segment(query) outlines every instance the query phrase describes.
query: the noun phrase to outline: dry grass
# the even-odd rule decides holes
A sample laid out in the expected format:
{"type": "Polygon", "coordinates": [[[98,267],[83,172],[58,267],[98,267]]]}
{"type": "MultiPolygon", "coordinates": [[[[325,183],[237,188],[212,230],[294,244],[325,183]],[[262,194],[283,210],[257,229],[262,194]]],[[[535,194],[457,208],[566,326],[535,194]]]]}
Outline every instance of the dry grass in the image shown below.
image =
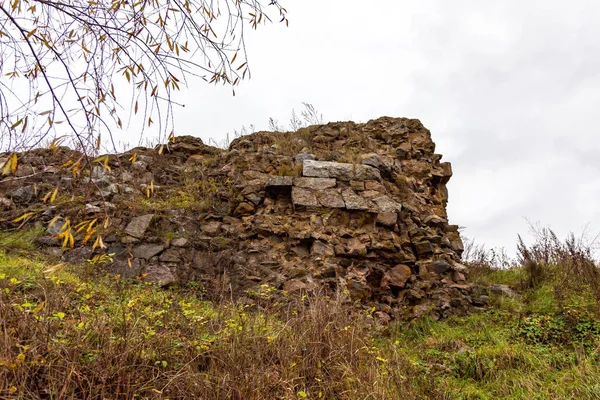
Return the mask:
{"type": "Polygon", "coordinates": [[[50,272],[46,265],[1,254],[0,262],[0,397],[31,399],[130,399],[134,398],[273,399],[321,398],[326,399],[385,399],[412,398],[411,364],[390,344],[376,346],[377,335],[369,316],[335,300],[320,296],[286,301],[286,306],[273,302],[263,311],[253,311],[242,305],[201,302],[188,289],[165,291],[142,282],[130,283],[94,272],[91,267],[50,272]]]}

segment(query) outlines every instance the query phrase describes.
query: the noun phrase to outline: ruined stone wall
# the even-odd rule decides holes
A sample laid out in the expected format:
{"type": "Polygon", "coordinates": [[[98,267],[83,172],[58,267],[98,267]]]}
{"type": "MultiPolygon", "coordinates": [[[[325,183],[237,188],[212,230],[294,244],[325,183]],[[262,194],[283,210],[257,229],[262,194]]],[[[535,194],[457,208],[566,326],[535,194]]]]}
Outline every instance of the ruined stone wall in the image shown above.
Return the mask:
{"type": "Polygon", "coordinates": [[[293,133],[259,132],[234,140],[227,151],[204,145],[198,138],[180,137],[160,150],[140,148],[91,163],[90,167],[75,175],[72,166],[81,155],[67,149],[41,150],[20,156],[18,171],[0,182],[3,229],[13,228],[22,222],[9,222],[26,212],[35,212],[25,223],[46,229],[38,241],[45,252],[70,261],[82,261],[104,253],[112,254],[112,261],[104,267],[125,277],[150,280],[165,285],[193,280],[209,293],[233,292],[234,296],[251,302],[253,293],[267,285],[293,293],[325,288],[378,309],[381,318],[429,315],[442,317],[484,304],[465,281],[466,268],[459,263],[463,247],[456,225],[449,224],[446,211],[448,196],[446,184],[452,175],[451,164],[442,162],[429,133],[418,120],[385,117],[362,124],[347,122],[308,127],[293,133]],[[98,218],[97,231],[85,242],[85,233],[75,231],[74,249],[61,249],[59,237],[68,219],[71,226],[98,218]],[[57,188],[62,197],[51,204],[42,197],[57,188]],[[106,248],[89,246],[99,235],[106,248]]]}

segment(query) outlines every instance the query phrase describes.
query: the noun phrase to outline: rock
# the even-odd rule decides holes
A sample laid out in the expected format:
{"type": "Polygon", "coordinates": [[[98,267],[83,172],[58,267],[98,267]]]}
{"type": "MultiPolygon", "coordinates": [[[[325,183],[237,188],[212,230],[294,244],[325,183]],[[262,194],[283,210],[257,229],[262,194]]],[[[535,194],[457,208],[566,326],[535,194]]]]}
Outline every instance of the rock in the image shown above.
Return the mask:
{"type": "Polygon", "coordinates": [[[414,244],[415,252],[417,256],[422,257],[433,253],[433,249],[431,243],[427,242],[419,242],[414,244]]]}
{"type": "Polygon", "coordinates": [[[356,194],[353,190],[348,188],[342,191],[342,195],[346,208],[350,210],[368,210],[373,208],[373,204],[362,197],[356,194]]]}
{"type": "Polygon", "coordinates": [[[356,165],[347,163],[343,163],[324,161],[305,160],[303,164],[303,176],[308,177],[335,178],[342,181],[361,180],[381,180],[381,176],[379,170],[370,166],[364,165],[356,165]]]}
{"type": "Polygon", "coordinates": [[[296,177],[294,180],[294,186],[304,188],[316,190],[320,190],[332,188],[336,187],[336,179],[332,178],[317,178],[296,177]]]}
{"type": "Polygon", "coordinates": [[[400,212],[402,208],[401,204],[393,200],[389,196],[384,195],[376,197],[371,200],[376,204],[378,210],[385,212],[400,212]]]}
{"type": "Polygon", "coordinates": [[[59,235],[62,231],[62,229],[66,221],[63,217],[59,217],[47,228],[46,232],[50,235],[55,236],[59,235]]]}
{"type": "Polygon", "coordinates": [[[313,282],[304,282],[299,279],[293,279],[283,283],[283,290],[289,293],[300,292],[304,292],[314,290],[315,286],[313,282]]]}
{"type": "Polygon", "coordinates": [[[102,165],[94,165],[92,168],[91,174],[91,178],[95,180],[100,179],[106,177],[107,173],[102,165]]]}
{"type": "Polygon", "coordinates": [[[423,219],[423,222],[428,225],[433,226],[442,226],[446,224],[447,224],[447,220],[444,218],[440,217],[436,215],[429,215],[423,219]]]}
{"type": "Polygon", "coordinates": [[[255,209],[253,205],[247,202],[241,202],[236,208],[233,213],[234,216],[238,217],[248,215],[254,213],[255,209]]]}
{"type": "Polygon", "coordinates": [[[429,303],[422,303],[424,304],[420,304],[413,307],[413,316],[416,318],[421,318],[429,314],[430,314],[430,310],[433,306],[429,303]]]}
{"type": "Polygon", "coordinates": [[[262,202],[264,198],[263,196],[256,193],[251,193],[244,195],[244,198],[249,201],[255,206],[258,206],[262,202]]]}
{"type": "Polygon", "coordinates": [[[348,243],[346,246],[346,254],[350,256],[363,256],[367,255],[367,249],[365,244],[361,242],[358,238],[352,238],[348,243]]]}
{"type": "Polygon", "coordinates": [[[352,180],[351,182],[350,180],[350,185],[351,189],[357,191],[361,191],[365,190],[365,182],[360,181],[356,181],[352,180]]]}
{"type": "Polygon", "coordinates": [[[368,153],[370,154],[365,154],[361,156],[361,164],[373,167],[378,169],[384,177],[390,177],[392,170],[392,160],[388,157],[382,156],[375,153],[368,153]]]}
{"type": "Polygon", "coordinates": [[[121,243],[126,244],[130,244],[139,243],[140,241],[140,239],[132,237],[133,236],[125,236],[121,238],[121,243]]]}
{"type": "Polygon", "coordinates": [[[395,287],[398,288],[404,288],[407,282],[410,278],[412,273],[410,268],[406,265],[400,264],[385,272],[384,276],[381,282],[381,286],[385,288],[395,287]]]}
{"type": "Polygon", "coordinates": [[[312,207],[317,207],[320,205],[314,192],[308,189],[301,188],[297,187],[292,187],[292,202],[294,205],[312,207]]]}
{"type": "Polygon", "coordinates": [[[84,208],[84,213],[88,215],[97,213],[101,213],[103,211],[102,208],[99,207],[91,204],[86,204],[84,208]]]}
{"type": "Polygon", "coordinates": [[[161,265],[148,265],[145,271],[146,275],[145,280],[151,282],[155,283],[163,287],[170,285],[176,282],[176,277],[168,267],[161,265]]]}
{"type": "Polygon", "coordinates": [[[189,241],[188,240],[188,239],[182,237],[180,238],[173,239],[171,242],[171,245],[175,247],[187,247],[189,241]]]}
{"type": "Polygon", "coordinates": [[[508,286],[507,285],[499,284],[495,284],[488,287],[488,291],[495,295],[500,296],[504,296],[512,298],[516,298],[521,296],[519,294],[508,286]]]}
{"type": "Polygon", "coordinates": [[[381,193],[386,193],[386,189],[384,185],[383,186],[380,182],[374,181],[368,181],[364,182],[364,189],[371,191],[375,191],[381,193]]]}
{"type": "Polygon", "coordinates": [[[63,252],[62,260],[68,263],[75,263],[88,260],[92,257],[93,251],[90,247],[76,247],[76,248],[63,252]]]}
{"type": "Polygon", "coordinates": [[[159,261],[164,262],[174,263],[178,263],[182,261],[181,252],[179,249],[167,249],[161,253],[159,257],[159,261]]]}
{"type": "Polygon", "coordinates": [[[31,165],[23,165],[19,164],[17,169],[15,172],[15,176],[18,177],[24,177],[34,175],[36,172],[35,168],[31,165]]]}
{"type": "Polygon", "coordinates": [[[395,225],[397,223],[398,215],[396,212],[381,212],[377,214],[377,222],[382,225],[390,227],[395,225]]]}
{"type": "Polygon", "coordinates": [[[432,266],[431,271],[438,274],[443,274],[447,272],[452,271],[452,267],[449,263],[442,261],[435,261],[432,266]]]}
{"type": "Polygon", "coordinates": [[[384,327],[388,326],[391,320],[391,317],[386,313],[382,311],[376,311],[373,315],[374,320],[377,327],[384,327]]]}
{"type": "Polygon", "coordinates": [[[137,217],[133,218],[131,222],[127,226],[125,229],[125,233],[130,236],[138,239],[143,237],[146,231],[149,227],[151,222],[154,217],[154,214],[148,214],[137,217]]]}
{"type": "Polygon", "coordinates": [[[148,169],[148,165],[146,162],[142,161],[136,161],[132,164],[131,168],[135,171],[140,173],[144,172],[148,169]]]}
{"type": "Polygon", "coordinates": [[[335,189],[327,189],[325,190],[321,190],[316,192],[316,196],[318,201],[321,206],[328,208],[345,208],[345,203],[343,199],[341,194],[335,189]]]}
{"type": "Polygon", "coordinates": [[[297,154],[294,159],[296,163],[301,164],[306,160],[315,160],[316,158],[317,157],[313,154],[307,153],[302,152],[302,153],[297,154]]]}
{"type": "Polygon", "coordinates": [[[33,186],[24,186],[16,189],[10,193],[9,192],[9,197],[12,198],[12,201],[17,204],[25,204],[31,202],[35,196],[36,192],[33,186]]]}
{"type": "Polygon", "coordinates": [[[137,258],[148,260],[153,257],[159,254],[164,250],[165,246],[162,244],[141,244],[134,247],[132,251],[132,257],[137,258]]]}
{"type": "Polygon", "coordinates": [[[443,172],[443,178],[441,182],[442,184],[446,184],[449,181],[453,174],[451,163],[447,162],[446,162],[439,164],[442,168],[443,172]]]}
{"type": "Polygon", "coordinates": [[[464,265],[457,262],[451,262],[453,270],[460,273],[465,275],[468,274],[468,268],[464,265]]]}
{"type": "Polygon", "coordinates": [[[121,181],[124,183],[131,182],[134,178],[132,173],[128,171],[122,171],[121,174],[121,181]]]}
{"type": "Polygon", "coordinates": [[[288,188],[292,186],[294,182],[294,177],[290,176],[272,176],[267,179],[267,180],[265,184],[265,189],[269,189],[288,188]]]}
{"type": "Polygon", "coordinates": [[[211,222],[203,223],[201,226],[201,231],[205,234],[212,237],[217,236],[220,234],[221,230],[221,222],[217,221],[209,221],[211,222]]]}
{"type": "Polygon", "coordinates": [[[311,254],[321,256],[335,256],[335,252],[332,246],[319,240],[317,240],[313,242],[311,249],[311,254]]]}

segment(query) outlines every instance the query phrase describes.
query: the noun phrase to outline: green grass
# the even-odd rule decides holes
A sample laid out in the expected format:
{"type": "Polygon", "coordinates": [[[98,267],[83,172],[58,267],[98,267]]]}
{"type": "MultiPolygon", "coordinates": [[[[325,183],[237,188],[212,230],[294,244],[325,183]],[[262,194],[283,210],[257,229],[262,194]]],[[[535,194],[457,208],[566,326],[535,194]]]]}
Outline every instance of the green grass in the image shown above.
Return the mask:
{"type": "Polygon", "coordinates": [[[35,249],[35,240],[42,236],[45,232],[45,228],[29,228],[31,229],[26,229],[14,231],[0,231],[0,249],[15,251],[13,250],[26,250],[30,251],[35,249]]]}
{"type": "Polygon", "coordinates": [[[542,289],[531,296],[535,304],[528,304],[525,297],[519,308],[523,310],[538,309],[536,313],[516,313],[512,311],[514,304],[507,308],[494,308],[487,312],[440,322],[425,320],[419,321],[407,329],[399,329],[393,336],[413,364],[420,366],[422,374],[427,375],[444,393],[446,399],[600,399],[600,321],[587,313],[555,313],[554,309],[546,306],[552,299],[542,302],[540,298],[549,294],[542,289]]]}
{"type": "Polygon", "coordinates": [[[600,320],[593,291],[587,285],[561,281],[565,277],[550,270],[535,288],[523,289],[528,274],[522,269],[478,271],[477,282],[506,284],[521,291],[520,298],[492,297],[489,311],[440,321],[422,319],[409,324],[399,323],[382,330],[375,328],[371,314],[318,295],[295,299],[271,287],[247,295],[258,299],[260,308],[226,302],[215,303],[202,300],[202,290],[192,285],[164,290],[140,280],[128,281],[106,274],[97,266],[48,265],[32,256],[22,254],[40,231],[29,231],[17,234],[2,233],[0,239],[11,244],[11,254],[0,250],[0,398],[47,399],[79,398],[144,399],[185,398],[226,399],[600,399],[600,320]]]}

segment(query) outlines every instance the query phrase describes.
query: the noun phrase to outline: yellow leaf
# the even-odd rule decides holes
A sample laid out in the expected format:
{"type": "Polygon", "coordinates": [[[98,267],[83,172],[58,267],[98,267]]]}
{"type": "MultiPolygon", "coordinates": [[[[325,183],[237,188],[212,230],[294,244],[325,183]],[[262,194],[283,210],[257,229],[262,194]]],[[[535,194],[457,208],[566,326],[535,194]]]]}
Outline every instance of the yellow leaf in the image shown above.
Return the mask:
{"type": "Polygon", "coordinates": [[[106,247],[103,242],[102,237],[99,235],[98,235],[92,247],[94,249],[99,248],[103,249],[106,248],[106,247]]]}
{"type": "Polygon", "coordinates": [[[36,314],[41,311],[45,304],[45,302],[43,301],[39,303],[32,311],[33,314],[36,314]]]}
{"type": "Polygon", "coordinates": [[[86,234],[83,239],[82,242],[83,244],[87,243],[87,242],[95,232],[96,230],[97,229],[93,229],[91,230],[86,232],[86,234]]]}
{"type": "Polygon", "coordinates": [[[2,175],[9,175],[11,170],[12,158],[9,158],[5,163],[3,167],[3,170],[2,175]]]}
{"type": "Polygon", "coordinates": [[[89,232],[97,222],[99,220],[96,218],[90,222],[86,231],[89,232]]]}
{"type": "Polygon", "coordinates": [[[56,189],[53,191],[51,196],[49,202],[52,203],[55,201],[58,191],[58,188],[54,188],[56,189]]]}
{"type": "Polygon", "coordinates": [[[26,39],[28,39],[36,33],[37,29],[38,28],[35,28],[29,32],[26,36],[26,39]]]}
{"type": "Polygon", "coordinates": [[[15,173],[17,168],[18,162],[18,158],[16,154],[17,153],[13,153],[10,160],[11,160],[11,164],[10,169],[11,173],[15,173]]]}
{"type": "Polygon", "coordinates": [[[19,217],[11,221],[14,223],[20,222],[21,221],[25,221],[35,214],[35,212],[27,212],[25,213],[19,217]]]}

